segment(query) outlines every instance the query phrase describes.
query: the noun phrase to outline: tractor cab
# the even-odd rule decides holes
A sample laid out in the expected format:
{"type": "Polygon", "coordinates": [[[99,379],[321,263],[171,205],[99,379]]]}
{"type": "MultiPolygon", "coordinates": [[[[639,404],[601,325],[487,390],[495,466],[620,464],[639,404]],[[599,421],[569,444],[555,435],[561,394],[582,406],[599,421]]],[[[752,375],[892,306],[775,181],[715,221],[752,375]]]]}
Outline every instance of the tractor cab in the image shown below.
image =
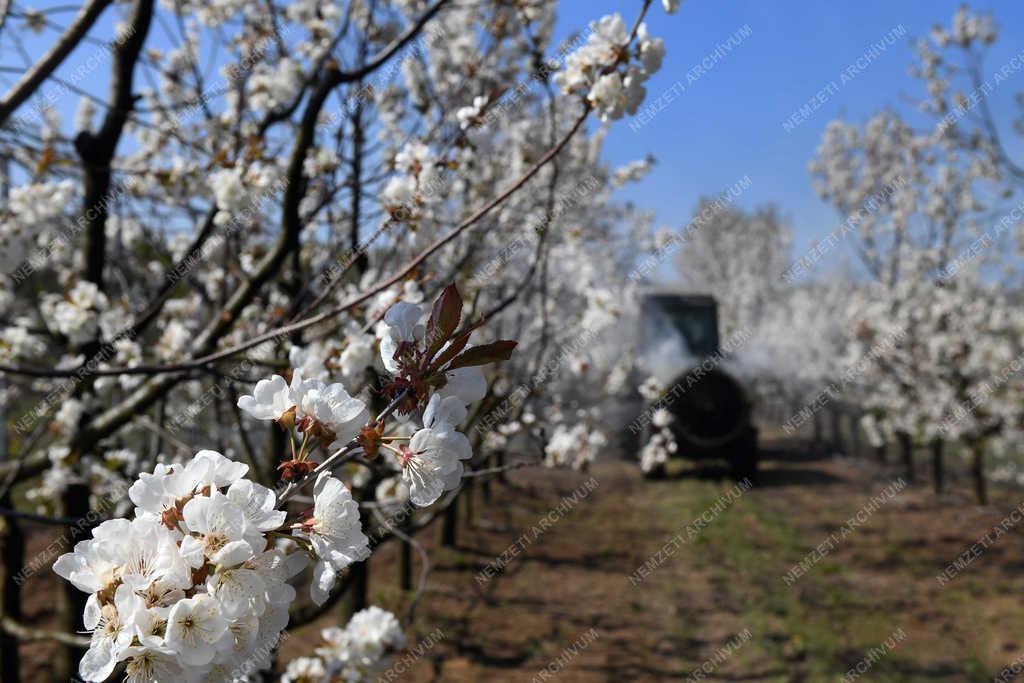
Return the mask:
{"type": "Polygon", "coordinates": [[[706,295],[690,295],[666,293],[655,293],[644,296],[641,303],[640,348],[647,349],[656,346],[669,336],[680,337],[688,358],[697,361],[715,355],[719,349],[717,303],[713,297],[706,295]]]}

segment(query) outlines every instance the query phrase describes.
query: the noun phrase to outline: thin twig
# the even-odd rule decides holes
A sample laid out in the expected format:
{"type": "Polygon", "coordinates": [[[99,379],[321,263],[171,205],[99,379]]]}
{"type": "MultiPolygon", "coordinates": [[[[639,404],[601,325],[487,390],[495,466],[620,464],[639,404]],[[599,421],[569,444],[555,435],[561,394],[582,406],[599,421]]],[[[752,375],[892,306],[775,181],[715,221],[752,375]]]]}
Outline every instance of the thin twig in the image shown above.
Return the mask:
{"type": "Polygon", "coordinates": [[[0,127],[4,124],[10,115],[27,100],[58,67],[64,60],[78,45],[106,8],[111,4],[112,0],[95,0],[82,6],[81,10],[61,37],[39,61],[34,64],[0,101],[0,127]]]}
{"type": "Polygon", "coordinates": [[[0,623],[5,632],[23,642],[48,640],[75,647],[86,648],[90,646],[91,640],[85,637],[62,632],[32,628],[24,625],[5,615],[0,623]]]}
{"type": "Polygon", "coordinates": [[[507,471],[519,469],[532,466],[538,466],[542,464],[542,460],[524,460],[511,463],[506,465],[473,471],[463,474],[464,479],[479,477],[494,474],[499,474],[507,471]]]}

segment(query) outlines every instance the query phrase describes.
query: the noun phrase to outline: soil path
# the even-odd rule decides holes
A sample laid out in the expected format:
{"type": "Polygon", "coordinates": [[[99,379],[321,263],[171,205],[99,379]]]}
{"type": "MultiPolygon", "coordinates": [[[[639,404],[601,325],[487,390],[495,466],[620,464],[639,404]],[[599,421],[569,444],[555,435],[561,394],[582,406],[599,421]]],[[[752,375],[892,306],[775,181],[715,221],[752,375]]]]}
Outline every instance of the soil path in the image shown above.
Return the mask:
{"type": "MultiPolygon", "coordinates": [[[[961,497],[938,498],[924,486],[902,486],[897,474],[864,463],[787,449],[769,453],[760,486],[743,493],[719,471],[691,468],[663,481],[644,482],[634,465],[622,462],[601,463],[588,474],[522,470],[510,474],[510,485],[498,486],[489,504],[477,496],[474,525],[461,525],[457,549],[440,548],[428,537],[433,566],[409,642],[414,645],[440,629],[444,638],[424,652],[397,681],[554,681],[589,683],[627,681],[837,681],[841,680],[890,681],[990,681],[1024,656],[1024,574],[1024,519],[1010,520],[1005,533],[993,531],[1022,503],[1020,492],[1001,492],[991,507],[980,509],[961,497]],[[936,576],[987,534],[991,541],[976,558],[941,582],[936,576]]],[[[399,610],[408,597],[397,590],[393,547],[373,557],[371,600],[399,610]]]]}

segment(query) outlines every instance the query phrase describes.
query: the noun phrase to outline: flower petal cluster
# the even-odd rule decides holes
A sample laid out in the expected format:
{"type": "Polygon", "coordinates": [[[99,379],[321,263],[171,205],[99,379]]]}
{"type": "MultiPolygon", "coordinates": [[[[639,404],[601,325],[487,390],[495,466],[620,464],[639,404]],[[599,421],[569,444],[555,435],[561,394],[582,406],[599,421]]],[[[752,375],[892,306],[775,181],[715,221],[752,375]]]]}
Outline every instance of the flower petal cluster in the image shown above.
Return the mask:
{"type": "Polygon", "coordinates": [[[403,344],[413,344],[421,341],[423,337],[425,328],[420,321],[423,316],[423,312],[420,306],[403,300],[395,303],[385,314],[381,331],[380,347],[381,359],[386,370],[392,373],[399,372],[400,366],[396,356],[403,344]]]}
{"type": "Polygon", "coordinates": [[[424,413],[424,427],[413,435],[402,457],[402,478],[409,488],[411,501],[418,506],[424,507],[433,504],[445,491],[457,488],[463,476],[463,461],[472,457],[472,447],[467,437],[454,427],[466,417],[466,407],[458,396],[442,397],[440,393],[435,393],[431,398],[424,413]]]}
{"type": "Polygon", "coordinates": [[[294,370],[290,384],[280,374],[258,381],[253,390],[253,394],[241,396],[237,403],[238,407],[256,419],[276,421],[283,426],[298,424],[303,431],[312,431],[323,438],[326,446],[333,447],[345,444],[356,436],[369,417],[368,409],[362,400],[350,395],[341,383],[327,383],[320,379],[304,379],[300,370],[294,370]]]}
{"type": "MultiPolygon", "coordinates": [[[[360,505],[346,481],[359,491],[376,489],[387,514],[403,512],[409,503],[425,507],[459,485],[472,450],[468,437],[457,429],[467,418],[469,404],[482,399],[490,389],[479,366],[507,360],[518,343],[510,339],[470,346],[470,335],[481,323],[462,325],[462,298],[453,283],[440,294],[424,324],[422,309],[412,301],[401,301],[382,312],[382,357],[396,372],[381,391],[394,402],[372,422],[365,402],[350,395],[342,384],[328,382],[339,347],[326,344],[296,349],[291,379],[276,375],[259,381],[237,406],[256,419],[275,422],[291,432],[291,459],[279,464],[283,486],[279,493],[246,478],[249,467],[212,450],[201,450],[186,462],[160,462],[127,487],[133,517],[106,521],[54,564],[55,572],[89,595],[83,621],[92,639],[79,668],[84,681],[101,681],[122,670],[130,681],[240,681],[269,664],[297,594],[291,580],[312,561],[310,596],[317,605],[325,604],[341,572],[370,556],[370,542],[363,530],[360,505]],[[315,477],[312,508],[292,522],[283,504],[315,477]],[[310,457],[315,449],[345,446],[318,463],[310,457]],[[405,417],[392,433],[385,434],[385,422],[393,412],[405,417]],[[371,463],[384,453],[394,456],[380,470],[371,463]],[[410,416],[422,410],[422,428],[410,416]]],[[[388,654],[405,642],[395,616],[373,607],[356,615],[346,628],[325,632],[328,653],[290,665],[284,680],[371,681],[388,654]]],[[[135,454],[120,450],[108,460],[133,468],[126,482],[138,471],[135,454]]],[[[87,406],[74,404],[61,409],[60,424],[72,425],[87,406]]],[[[71,458],[69,449],[54,450],[55,463],[71,458]]],[[[61,476],[69,481],[78,474],[64,466],[61,476]]]]}
{"type": "Polygon", "coordinates": [[[395,173],[381,191],[381,203],[390,214],[393,220],[406,220],[415,223],[421,208],[437,195],[441,182],[442,176],[439,169],[441,159],[429,146],[418,140],[410,140],[394,157],[395,173]]]}
{"type": "Polygon", "coordinates": [[[354,562],[367,559],[370,555],[369,540],[362,531],[359,508],[350,491],[342,482],[324,471],[318,477],[314,487],[314,508],[312,517],[296,527],[296,536],[308,539],[319,559],[314,568],[311,595],[314,602],[319,605],[326,601],[338,573],[354,562]]]}
{"type": "Polygon", "coordinates": [[[108,299],[99,289],[95,283],[83,280],[76,283],[65,298],[55,295],[46,295],[41,302],[41,308],[48,323],[56,331],[65,336],[73,343],[79,344],[90,340],[97,334],[99,327],[99,316],[109,305],[108,299]]]}
{"type": "Polygon", "coordinates": [[[385,314],[380,347],[382,361],[386,369],[396,376],[392,391],[405,393],[404,404],[409,412],[424,401],[423,426],[399,450],[402,480],[408,488],[411,502],[421,508],[433,504],[444,492],[459,487],[463,473],[463,461],[472,457],[472,447],[467,437],[456,428],[466,418],[468,405],[485,398],[488,386],[480,365],[507,357],[516,343],[499,341],[485,346],[468,345],[470,331],[455,335],[461,316],[462,300],[456,288],[451,285],[439,297],[426,324],[422,324],[423,311],[418,305],[405,301],[396,302],[385,314]]]}
{"type": "Polygon", "coordinates": [[[641,24],[637,30],[637,46],[630,48],[631,35],[623,18],[617,13],[591,23],[591,30],[587,42],[566,58],[565,69],[556,75],[555,80],[565,94],[582,94],[604,121],[621,119],[626,114],[635,115],[646,94],[644,83],[661,67],[665,51],[663,39],[649,37],[646,25],[641,24]]]}
{"type": "Polygon", "coordinates": [[[292,367],[300,371],[303,377],[328,381],[335,378],[347,383],[352,384],[362,379],[367,368],[373,366],[376,354],[374,346],[376,341],[375,335],[364,333],[358,326],[353,324],[346,331],[346,336],[343,342],[333,339],[317,340],[305,346],[292,346],[289,352],[289,360],[292,367]]]}
{"type": "Polygon", "coordinates": [[[405,647],[406,638],[395,615],[376,606],[371,606],[354,614],[345,627],[330,627],[321,632],[323,644],[315,650],[316,657],[304,657],[294,660],[289,664],[282,680],[291,683],[326,683],[330,681],[345,681],[349,683],[371,683],[386,671],[389,664],[388,655],[405,647]]]}
{"type": "Polygon", "coordinates": [[[481,117],[488,103],[488,97],[477,95],[473,100],[471,105],[462,107],[455,113],[461,129],[464,130],[480,125],[481,121],[481,117]]]}
{"type": "Polygon", "coordinates": [[[651,436],[647,443],[642,446],[640,453],[640,468],[645,473],[650,473],[664,466],[672,455],[677,452],[678,446],[670,426],[674,418],[666,408],[659,408],[651,414],[651,424],[658,429],[651,436]]]}
{"type": "Polygon", "coordinates": [[[571,427],[560,423],[554,430],[545,448],[545,466],[552,467],[571,467],[577,470],[583,470],[596,459],[598,452],[607,445],[607,437],[602,433],[591,428],[587,424],[580,422],[571,427]]]}
{"type": "Polygon", "coordinates": [[[255,386],[252,394],[240,396],[237,402],[238,407],[256,419],[265,420],[282,421],[286,414],[297,406],[302,380],[301,372],[296,371],[293,375],[291,383],[287,382],[283,376],[275,374],[268,379],[259,380],[255,386]]]}
{"type": "Polygon", "coordinates": [[[80,663],[80,675],[86,681],[103,681],[123,662],[129,680],[141,682],[208,680],[244,680],[244,675],[230,673],[265,667],[275,644],[288,621],[288,607],[296,592],[287,582],[307,564],[304,553],[289,552],[268,542],[268,533],[284,524],[285,512],[275,510],[275,492],[243,478],[248,468],[213,451],[201,451],[186,465],[158,465],[154,472],[142,474],[128,491],[137,508],[134,519],[111,519],[95,528],[91,537],[57,560],[53,570],[88,595],[83,621],[92,634],[90,646],[80,663]]]}

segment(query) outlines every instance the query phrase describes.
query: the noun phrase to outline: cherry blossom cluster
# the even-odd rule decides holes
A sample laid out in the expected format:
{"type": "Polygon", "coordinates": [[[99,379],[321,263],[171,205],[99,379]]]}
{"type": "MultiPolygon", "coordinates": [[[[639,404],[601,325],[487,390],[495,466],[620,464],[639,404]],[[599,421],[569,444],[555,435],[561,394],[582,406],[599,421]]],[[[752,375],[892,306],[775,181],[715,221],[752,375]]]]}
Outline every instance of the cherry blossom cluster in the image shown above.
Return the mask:
{"type": "Polygon", "coordinates": [[[677,452],[678,446],[671,428],[673,416],[666,408],[659,408],[651,414],[651,424],[655,429],[646,443],[642,445],[640,452],[640,468],[645,474],[655,472],[664,467],[670,457],[677,452]]]}
{"type": "MultiPolygon", "coordinates": [[[[428,317],[417,304],[401,300],[385,311],[380,328],[381,361],[393,380],[384,388],[400,415],[422,410],[422,427],[411,434],[385,434],[385,416],[371,421],[365,401],[350,395],[343,384],[305,377],[295,368],[289,382],[279,374],[257,382],[252,394],[239,397],[237,406],[248,415],[294,433],[291,456],[279,465],[283,487],[276,492],[244,477],[250,468],[211,450],[201,451],[185,464],[158,464],[152,472],[142,473],[127,491],[135,509],[133,518],[108,520],[54,564],[55,572],[89,594],[84,624],[92,633],[91,646],[79,669],[84,680],[102,681],[122,662],[131,681],[237,679],[268,664],[269,653],[288,621],[288,607],[297,595],[288,581],[313,561],[310,597],[318,605],[325,603],[342,571],[370,555],[369,539],[363,530],[360,508],[349,487],[331,473],[340,456],[359,450],[369,463],[383,454],[401,474],[377,485],[382,504],[428,506],[461,482],[464,462],[473,454],[468,438],[456,428],[466,417],[468,404],[484,397],[487,387],[480,365],[508,358],[516,343],[503,341],[471,347],[468,338],[479,322],[460,332],[463,299],[453,285],[441,293],[428,317]],[[286,503],[293,488],[313,479],[313,508],[289,524],[286,503]]],[[[326,646],[318,652],[327,675],[336,670],[347,680],[369,680],[388,648],[401,647],[402,637],[393,616],[373,608],[355,615],[345,630],[325,631],[326,646]]],[[[315,368],[307,352],[292,354],[315,368]]]]}
{"type": "MultiPolygon", "coordinates": [[[[329,3],[302,0],[270,9],[225,2],[214,8],[191,3],[164,4],[157,10],[179,16],[182,35],[159,47],[147,45],[139,69],[153,76],[141,87],[117,159],[106,226],[107,259],[104,282],[87,281],[81,271],[76,219],[83,198],[73,139],[77,132],[98,130],[105,108],[83,106],[80,118],[63,120],[63,107],[41,111],[39,138],[49,144],[40,163],[36,147],[0,143],[33,182],[12,183],[9,206],[0,208],[0,235],[13,269],[37,252],[43,255],[29,284],[19,290],[0,282],[0,310],[8,323],[0,331],[0,361],[74,369],[88,361],[99,370],[183,361],[265,331],[296,292],[265,267],[280,224],[278,197],[289,182],[285,153],[300,116],[301,94],[316,80],[314,70],[323,49],[364,42],[367,53],[382,52],[423,9],[420,3],[353,4],[351,17],[329,3]],[[145,301],[155,302],[158,320],[137,338],[118,338],[145,301]],[[199,204],[212,213],[213,228],[192,256],[193,224],[199,204]],[[204,52],[217,52],[221,70],[201,78],[194,68],[204,52]],[[239,290],[247,293],[245,303],[229,313],[217,308],[239,290]],[[81,349],[98,341],[112,344],[92,360],[81,349]],[[39,290],[45,306],[37,306],[26,292],[39,290]],[[164,282],[178,283],[169,295],[158,291],[164,282]],[[330,37],[343,30],[352,33],[336,43],[330,37]],[[242,285],[251,278],[263,284],[250,289],[242,285]]],[[[324,306],[350,300],[389,275],[381,265],[407,260],[531,166],[580,112],[557,97],[548,118],[543,87],[504,98],[501,84],[517,80],[537,85],[532,52],[546,52],[555,63],[566,53],[553,43],[554,7],[540,3],[484,3],[477,6],[449,5],[421,34],[359,88],[340,87],[317,120],[317,132],[302,161],[300,214],[303,227],[295,262],[306,275],[360,270],[360,276],[338,286],[324,306]],[[339,206],[357,149],[334,149],[332,128],[346,127],[342,148],[351,145],[356,103],[363,108],[364,149],[381,149],[364,163],[362,225],[343,225],[339,206]],[[450,144],[443,126],[421,126],[423,119],[463,123],[456,111],[470,103],[479,113],[500,98],[501,123],[450,144]],[[352,230],[368,265],[335,259],[338,245],[323,238],[352,230]],[[370,237],[375,220],[391,221],[402,219],[386,249],[370,237]],[[482,36],[491,35],[501,47],[490,51],[482,36]]],[[[560,330],[541,334],[542,316],[518,316],[519,303],[500,314],[536,344],[558,349],[576,333],[576,310],[587,311],[587,325],[608,314],[605,290],[619,291],[621,262],[637,242],[616,229],[643,220],[609,200],[612,185],[642,176],[644,163],[612,176],[600,159],[597,139],[569,144],[559,155],[560,172],[550,191],[557,198],[583,186],[587,198],[552,213],[540,193],[518,193],[489,218],[497,227],[455,242],[469,257],[461,264],[442,251],[430,257],[441,273],[501,260],[499,279],[477,283],[468,294],[486,311],[507,295],[501,288],[520,281],[532,307],[538,282],[528,257],[538,237],[524,225],[541,223],[550,229],[539,249],[550,264],[543,289],[574,317],[560,330]],[[593,247],[614,237],[618,256],[595,259],[593,247]],[[513,233],[518,256],[502,257],[513,233]]],[[[192,428],[232,444],[231,426],[191,412],[213,392],[213,375],[162,384],[159,377],[128,374],[98,377],[79,395],[81,427],[62,418],[50,459],[58,471],[36,490],[35,501],[57,500],[70,483],[83,482],[107,492],[107,472],[129,484],[139,470],[109,461],[105,452],[131,449],[147,467],[189,456],[179,441],[155,439],[143,420],[109,420],[136,391],[161,393],[150,424],[166,419],[176,439],[192,428]],[[105,413],[103,439],[83,453],[67,445],[105,413]]],[[[344,329],[298,335],[286,361],[306,380],[341,383],[352,397],[358,395],[368,367],[379,370],[377,330],[347,322],[344,329]]],[[[577,355],[551,391],[531,397],[533,415],[545,415],[584,376],[597,383],[599,366],[577,355]]],[[[664,47],[643,29],[627,52],[635,74],[659,61],[664,47]]],[[[61,382],[39,380],[0,388],[0,401],[16,391],[49,392],[61,382]]],[[[251,350],[254,359],[280,368],[279,347],[270,344],[251,350]]],[[[376,297],[356,317],[374,320],[382,310],[376,297]]],[[[610,35],[631,38],[604,19],[610,35]]],[[[625,61],[614,68],[628,76],[625,61]]],[[[357,61],[346,53],[341,64],[357,61]]],[[[380,297],[396,296],[390,287],[380,297]]]]}
{"type": "Polygon", "coordinates": [[[383,389],[396,403],[399,412],[407,414],[423,406],[423,426],[397,448],[382,442],[382,447],[397,456],[402,478],[408,488],[411,501],[418,506],[429,506],[446,491],[457,487],[462,478],[463,462],[472,456],[472,449],[468,438],[456,428],[466,418],[468,405],[485,397],[488,386],[480,367],[487,363],[508,359],[516,342],[500,341],[480,346],[470,346],[468,340],[476,324],[456,334],[462,315],[462,297],[453,285],[442,293],[424,322],[425,313],[419,305],[402,301],[394,305],[384,316],[380,349],[382,362],[394,380],[383,389]]]}
{"type": "Polygon", "coordinates": [[[414,140],[409,142],[395,155],[394,164],[396,172],[382,189],[380,198],[383,206],[393,220],[406,221],[411,227],[415,226],[424,206],[436,199],[439,193],[439,186],[443,178],[444,160],[436,154],[422,141],[414,140]]]}
{"type": "Polygon", "coordinates": [[[1019,366],[1019,336],[1024,320],[1003,295],[981,280],[979,263],[964,264],[954,273],[947,270],[939,281],[929,278],[942,258],[934,252],[920,251],[904,256],[905,276],[894,287],[873,286],[854,299],[849,315],[857,321],[857,334],[851,342],[846,363],[871,355],[876,358],[857,379],[856,388],[870,416],[867,426],[876,442],[892,440],[895,435],[908,434],[923,441],[960,439],[970,443],[1000,435],[1017,436],[1024,385],[1014,368],[1019,366]]]}
{"type": "MultiPolygon", "coordinates": [[[[341,383],[327,383],[319,379],[303,379],[301,370],[295,369],[289,383],[279,374],[257,382],[251,395],[244,395],[238,399],[238,407],[256,419],[272,421],[287,429],[294,427],[303,437],[304,444],[313,441],[328,448],[341,448],[359,433],[369,417],[368,408],[363,401],[350,395],[341,383]]],[[[306,462],[305,458],[297,457],[288,462],[297,467],[299,462],[306,462]]],[[[293,474],[286,471],[290,480],[293,474]]],[[[300,453],[305,456],[305,449],[300,453]]]]}
{"type": "Polygon", "coordinates": [[[545,448],[545,465],[549,467],[570,467],[577,470],[585,470],[588,465],[595,460],[597,456],[608,443],[607,437],[600,431],[594,429],[585,422],[579,422],[570,427],[564,424],[557,424],[545,448]]]}
{"type": "Polygon", "coordinates": [[[998,38],[991,16],[974,14],[965,5],[956,11],[949,27],[936,26],[929,40],[919,39],[912,76],[922,80],[926,92],[919,107],[934,118],[934,125],[919,130],[893,110],[882,111],[860,126],[837,121],[828,125],[812,167],[821,196],[849,217],[850,235],[871,279],[836,298],[840,333],[801,335],[815,339],[815,346],[826,340],[842,361],[828,370],[817,362],[819,376],[844,377],[845,400],[856,402],[866,413],[861,425],[876,446],[895,439],[920,443],[960,440],[977,459],[987,447],[1020,438],[1020,381],[1013,372],[1003,375],[1022,351],[1019,341],[1024,322],[999,289],[1020,283],[1020,266],[1007,256],[1014,241],[1015,208],[1020,199],[1020,183],[1015,183],[1012,156],[1004,149],[984,100],[1006,76],[1005,66],[987,80],[980,68],[986,47],[998,38]]]}
{"type": "Polygon", "coordinates": [[[937,45],[944,47],[951,43],[963,48],[970,47],[973,43],[990,44],[997,40],[998,33],[991,15],[984,15],[972,14],[967,5],[961,5],[955,12],[951,26],[947,28],[937,25],[933,28],[931,36],[937,45]]]}
{"type": "Polygon", "coordinates": [[[71,288],[66,298],[55,295],[48,295],[42,299],[41,305],[45,318],[52,324],[56,331],[65,336],[75,343],[81,343],[92,338],[98,330],[99,316],[109,305],[106,297],[93,282],[79,281],[71,288]]]}
{"type": "Polygon", "coordinates": [[[581,94],[603,120],[619,120],[626,114],[635,115],[646,95],[644,82],[660,69],[665,52],[663,39],[649,37],[646,24],[640,24],[636,31],[637,43],[634,49],[630,47],[632,36],[622,16],[616,13],[602,17],[599,21],[592,22],[587,42],[566,59],[565,69],[556,75],[555,80],[565,94],[581,94]]]}
{"type": "Polygon", "coordinates": [[[243,478],[249,466],[233,462],[215,451],[200,451],[185,467],[159,465],[152,473],[142,474],[129,490],[129,498],[136,505],[134,519],[108,519],[93,530],[92,538],[79,543],[53,565],[55,572],[89,595],[84,616],[86,628],[92,632],[90,647],[79,665],[83,680],[104,681],[122,661],[129,681],[243,680],[248,673],[268,665],[271,650],[288,621],[288,607],[296,595],[288,580],[306,566],[307,555],[276,541],[271,534],[282,528],[287,513],[276,510],[275,492],[243,478]]]}
{"type": "Polygon", "coordinates": [[[387,670],[389,663],[388,654],[401,649],[405,644],[405,637],[397,618],[391,613],[374,605],[354,614],[344,628],[334,627],[323,629],[321,633],[322,644],[315,649],[315,656],[300,657],[290,661],[281,679],[281,683],[329,683],[333,681],[344,681],[348,683],[371,683],[387,670]]]}

